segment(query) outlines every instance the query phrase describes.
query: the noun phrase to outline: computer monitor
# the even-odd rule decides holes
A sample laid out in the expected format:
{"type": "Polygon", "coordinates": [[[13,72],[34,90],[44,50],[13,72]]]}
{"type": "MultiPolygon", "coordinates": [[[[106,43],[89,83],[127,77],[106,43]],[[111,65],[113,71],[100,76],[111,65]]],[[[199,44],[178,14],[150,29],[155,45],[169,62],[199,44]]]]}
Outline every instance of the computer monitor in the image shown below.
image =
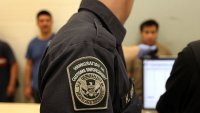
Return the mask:
{"type": "Polygon", "coordinates": [[[144,59],[143,62],[143,108],[146,109],[154,110],[156,109],[156,105],[160,97],[165,91],[165,86],[166,82],[170,75],[173,65],[175,61],[176,60],[172,58],[168,59],[164,58],[166,59],[144,59]]]}

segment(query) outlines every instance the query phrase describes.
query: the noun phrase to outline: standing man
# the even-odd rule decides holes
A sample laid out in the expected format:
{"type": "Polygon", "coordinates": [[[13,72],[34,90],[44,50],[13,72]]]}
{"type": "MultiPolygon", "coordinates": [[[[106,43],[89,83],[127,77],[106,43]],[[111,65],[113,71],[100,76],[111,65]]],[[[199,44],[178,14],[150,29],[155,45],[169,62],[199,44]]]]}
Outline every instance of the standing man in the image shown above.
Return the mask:
{"type": "Polygon", "coordinates": [[[57,35],[53,43],[51,43],[41,63],[39,75],[40,95],[42,100],[40,112],[43,113],[111,113],[141,113],[141,108],[140,103],[134,91],[134,87],[128,78],[127,71],[126,72],[125,62],[121,45],[125,35],[126,31],[123,26],[129,15],[133,4],[133,0],[83,0],[80,6],[78,13],[74,14],[66,25],[61,28],[57,35]]]}
{"type": "Polygon", "coordinates": [[[37,15],[37,23],[40,30],[40,34],[31,41],[28,47],[28,49],[26,55],[25,76],[24,74],[25,84],[25,96],[28,100],[32,98],[33,97],[36,103],[38,103],[40,102],[38,86],[38,73],[40,62],[45,51],[47,46],[48,46],[49,41],[53,39],[54,35],[52,32],[52,28],[53,20],[51,14],[47,11],[40,11],[37,15]]]}
{"type": "Polygon", "coordinates": [[[157,50],[156,56],[170,56],[171,54],[170,50],[166,47],[157,41],[158,38],[159,26],[158,22],[154,21],[156,20],[148,20],[144,22],[140,25],[140,27],[141,43],[144,44],[151,46],[153,45],[157,46],[158,52],[157,50]]]}
{"type": "Polygon", "coordinates": [[[18,68],[16,60],[12,50],[8,44],[0,40],[0,102],[13,102],[14,100],[15,93],[16,89],[17,80],[18,68]]]}
{"type": "MultiPolygon", "coordinates": [[[[157,49],[157,51],[151,52],[147,55],[148,54],[143,54],[140,58],[136,59],[131,58],[133,59],[131,61],[126,58],[127,69],[128,69],[129,75],[132,79],[133,77],[135,82],[135,87],[136,91],[142,101],[142,94],[143,96],[142,87],[142,63],[141,59],[142,59],[146,56],[150,57],[151,58],[166,57],[170,57],[171,55],[171,53],[169,49],[163,45],[161,44],[157,41],[159,29],[159,24],[154,20],[148,20],[144,22],[140,25],[140,38],[141,36],[139,47],[148,46],[152,47],[156,47],[157,49]]],[[[131,54],[131,52],[128,53],[131,54]]]]}

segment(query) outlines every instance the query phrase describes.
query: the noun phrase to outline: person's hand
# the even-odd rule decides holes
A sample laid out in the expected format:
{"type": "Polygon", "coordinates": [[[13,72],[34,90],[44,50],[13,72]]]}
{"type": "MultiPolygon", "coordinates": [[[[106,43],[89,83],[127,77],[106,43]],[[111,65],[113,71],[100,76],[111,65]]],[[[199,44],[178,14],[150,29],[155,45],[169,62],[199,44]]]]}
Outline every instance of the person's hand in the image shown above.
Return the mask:
{"type": "Polygon", "coordinates": [[[32,97],[32,88],[30,86],[26,86],[25,89],[25,95],[26,99],[30,100],[32,97]]]}
{"type": "Polygon", "coordinates": [[[139,51],[138,58],[142,58],[152,52],[156,51],[157,49],[157,47],[155,45],[151,46],[143,44],[141,44],[138,46],[140,50],[139,51]]]}
{"type": "Polygon", "coordinates": [[[15,90],[16,90],[15,86],[11,85],[10,84],[7,88],[7,92],[6,93],[8,97],[10,97],[14,95],[15,94],[15,90]]]}

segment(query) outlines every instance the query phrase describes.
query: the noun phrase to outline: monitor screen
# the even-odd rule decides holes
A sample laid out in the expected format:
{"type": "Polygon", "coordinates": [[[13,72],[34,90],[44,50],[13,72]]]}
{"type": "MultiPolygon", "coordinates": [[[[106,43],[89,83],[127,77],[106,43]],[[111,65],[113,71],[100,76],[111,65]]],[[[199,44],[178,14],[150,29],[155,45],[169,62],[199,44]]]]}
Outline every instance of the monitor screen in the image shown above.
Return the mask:
{"type": "Polygon", "coordinates": [[[165,86],[166,82],[170,75],[173,65],[175,61],[175,59],[151,59],[145,59],[143,62],[143,105],[144,109],[155,109],[156,107],[156,105],[160,97],[165,91],[165,86]]]}

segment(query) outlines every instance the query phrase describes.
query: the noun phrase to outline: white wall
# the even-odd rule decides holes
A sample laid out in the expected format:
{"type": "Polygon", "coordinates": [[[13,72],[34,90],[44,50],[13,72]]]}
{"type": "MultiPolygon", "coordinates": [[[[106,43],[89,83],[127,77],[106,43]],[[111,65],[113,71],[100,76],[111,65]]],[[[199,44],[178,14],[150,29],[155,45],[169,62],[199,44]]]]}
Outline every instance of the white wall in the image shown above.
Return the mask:
{"type": "Polygon", "coordinates": [[[135,2],[133,10],[131,16],[126,24],[126,27],[128,31],[127,35],[124,42],[125,45],[130,45],[136,42],[139,38],[138,31],[139,33],[139,26],[144,20],[152,18],[157,20],[160,24],[160,32],[159,41],[170,48],[175,55],[184,47],[191,41],[200,39],[200,21],[199,23],[200,17],[199,13],[200,9],[199,4],[200,4],[200,0],[135,0],[135,2]]]}
{"type": "MultiPolygon", "coordinates": [[[[3,0],[0,3],[0,39],[2,39],[8,42],[12,47],[14,51],[18,61],[20,65],[20,81],[22,87],[23,86],[23,72],[25,61],[25,55],[28,44],[33,37],[37,35],[38,31],[36,24],[36,13],[42,9],[46,9],[49,10],[52,14],[54,18],[54,31],[56,32],[61,26],[65,24],[72,14],[77,11],[77,9],[80,3],[80,0],[7,0],[3,1],[3,0]]],[[[17,95],[18,95],[17,101],[21,101],[20,102],[24,101],[23,90],[21,86],[17,95]]]]}
{"type": "MultiPolygon", "coordinates": [[[[138,28],[141,22],[147,19],[152,18],[158,20],[161,26],[160,30],[160,34],[159,41],[170,48],[174,54],[181,50],[190,41],[199,39],[200,35],[200,29],[199,31],[200,21],[199,23],[200,17],[199,13],[200,9],[199,5],[200,1],[198,0],[135,0],[133,11],[129,19],[126,24],[127,31],[127,35],[124,41],[124,45],[130,45],[136,43],[139,37],[138,33],[139,29],[138,28]]],[[[70,16],[77,11],[79,4],[81,0],[5,0],[0,2],[0,38],[8,42],[12,47],[15,52],[17,59],[20,64],[20,82],[22,83],[23,72],[25,61],[24,57],[26,52],[27,46],[30,41],[38,32],[35,20],[35,17],[38,11],[42,9],[46,9],[50,11],[54,18],[54,31],[57,31],[62,25],[66,23],[70,16]]],[[[23,95],[22,88],[20,88],[18,99],[18,101],[23,101],[23,95]]],[[[23,84],[20,85],[23,86],[23,84]]]]}

